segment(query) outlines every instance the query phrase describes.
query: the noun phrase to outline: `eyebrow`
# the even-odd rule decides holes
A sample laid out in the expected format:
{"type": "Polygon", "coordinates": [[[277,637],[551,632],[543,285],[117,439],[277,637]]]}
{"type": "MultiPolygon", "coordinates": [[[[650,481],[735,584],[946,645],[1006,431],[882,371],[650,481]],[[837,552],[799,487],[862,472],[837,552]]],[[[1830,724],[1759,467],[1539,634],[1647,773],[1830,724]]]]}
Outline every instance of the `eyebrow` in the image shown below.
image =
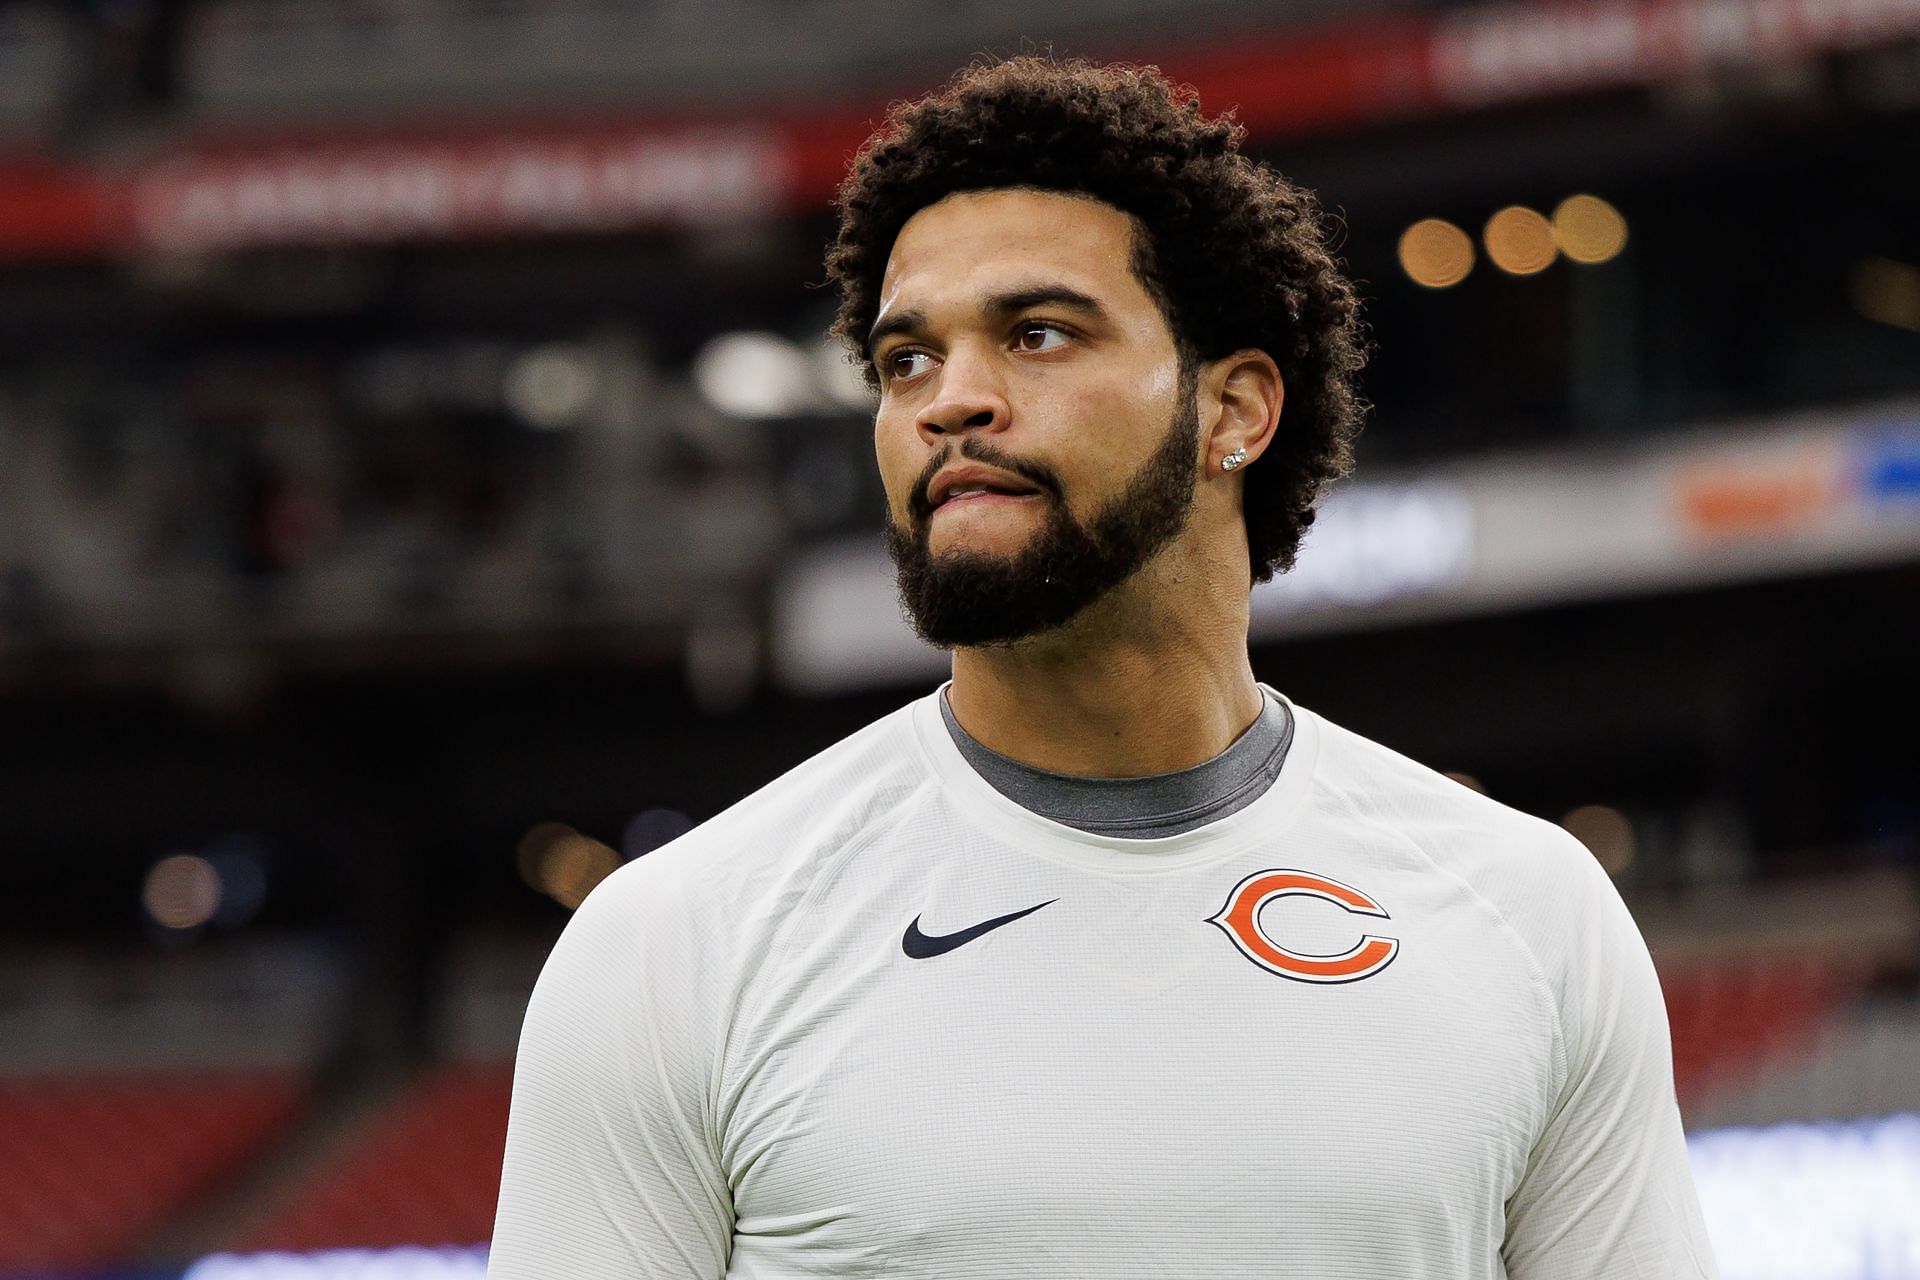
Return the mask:
{"type": "MultiPolygon", "coordinates": [[[[980,301],[981,309],[991,316],[1003,316],[1042,306],[1065,307],[1102,320],[1107,319],[1107,311],[1095,297],[1064,285],[1047,283],[1016,287],[987,294],[980,301]]],[[[874,324],[867,338],[866,351],[869,357],[877,344],[883,339],[898,333],[912,333],[925,330],[928,322],[926,313],[915,310],[904,310],[880,319],[874,324]]]]}

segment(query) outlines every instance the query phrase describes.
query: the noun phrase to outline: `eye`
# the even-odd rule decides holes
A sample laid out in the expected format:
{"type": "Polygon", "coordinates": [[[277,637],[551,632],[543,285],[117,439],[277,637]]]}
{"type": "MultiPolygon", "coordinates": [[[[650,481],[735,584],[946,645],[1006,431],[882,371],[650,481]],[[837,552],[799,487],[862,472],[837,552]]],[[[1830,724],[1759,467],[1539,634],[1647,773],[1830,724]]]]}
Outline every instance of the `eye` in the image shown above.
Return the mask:
{"type": "Polygon", "coordinates": [[[1057,349],[1065,344],[1068,336],[1064,330],[1052,324],[1035,322],[1021,325],[1015,333],[1015,347],[1022,352],[1039,352],[1057,349]]]}
{"type": "Polygon", "coordinates": [[[904,349],[885,355],[880,363],[889,380],[907,380],[925,372],[931,365],[931,357],[927,352],[908,349],[904,349]]]}

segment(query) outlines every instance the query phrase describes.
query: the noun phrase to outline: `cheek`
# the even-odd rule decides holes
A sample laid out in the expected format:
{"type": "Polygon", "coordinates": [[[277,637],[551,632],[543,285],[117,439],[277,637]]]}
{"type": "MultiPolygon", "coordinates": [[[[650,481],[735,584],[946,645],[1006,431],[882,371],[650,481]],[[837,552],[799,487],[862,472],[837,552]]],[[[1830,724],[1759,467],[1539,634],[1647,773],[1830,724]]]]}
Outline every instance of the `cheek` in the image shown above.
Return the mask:
{"type": "Polygon", "coordinates": [[[890,415],[883,409],[875,418],[874,436],[877,467],[886,493],[889,508],[904,521],[912,488],[926,462],[927,452],[910,423],[903,425],[898,415],[890,415]]]}
{"type": "Polygon", "coordinates": [[[1051,442],[1047,452],[1066,489],[1069,508],[1078,516],[1088,516],[1125,486],[1162,442],[1177,401],[1178,371],[1164,379],[1157,371],[1136,377],[1117,379],[1109,383],[1083,385],[1070,403],[1059,406],[1060,419],[1073,425],[1066,438],[1051,442]]]}
{"type": "Polygon", "coordinates": [[[1179,395],[1180,373],[1177,361],[1166,361],[1157,364],[1141,381],[1140,392],[1143,402],[1162,406],[1164,416],[1170,415],[1179,395]]]}

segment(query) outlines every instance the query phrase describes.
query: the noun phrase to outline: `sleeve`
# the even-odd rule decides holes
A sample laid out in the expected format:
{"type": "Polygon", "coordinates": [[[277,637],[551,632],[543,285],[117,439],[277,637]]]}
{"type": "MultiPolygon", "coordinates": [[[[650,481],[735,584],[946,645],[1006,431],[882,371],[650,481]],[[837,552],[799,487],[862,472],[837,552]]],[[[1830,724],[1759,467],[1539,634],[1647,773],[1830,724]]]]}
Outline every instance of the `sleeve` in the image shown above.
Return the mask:
{"type": "Polygon", "coordinates": [[[1566,1074],[1508,1207],[1503,1259],[1512,1280],[1716,1280],[1717,1274],[1692,1178],[1673,1082],[1670,1036],[1661,989],[1646,944],[1613,885],[1585,848],[1566,850],[1574,883],[1558,896],[1556,927],[1542,960],[1559,999],[1566,1074]]]}
{"type": "Polygon", "coordinates": [[[692,929],[674,908],[672,887],[641,859],[608,879],[588,895],[549,956],[531,997],[519,1044],[497,1213],[487,1272],[489,1280],[704,1280],[725,1276],[733,1223],[731,1199],[708,1116],[715,1038],[701,1030],[713,1004],[700,998],[701,959],[692,929]]]}

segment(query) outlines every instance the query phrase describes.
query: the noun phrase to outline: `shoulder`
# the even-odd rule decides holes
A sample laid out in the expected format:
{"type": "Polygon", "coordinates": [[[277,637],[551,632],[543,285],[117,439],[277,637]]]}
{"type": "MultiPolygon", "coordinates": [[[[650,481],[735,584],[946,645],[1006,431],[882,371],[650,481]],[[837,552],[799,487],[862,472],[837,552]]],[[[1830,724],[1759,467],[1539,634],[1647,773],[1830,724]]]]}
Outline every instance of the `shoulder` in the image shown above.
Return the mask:
{"type": "Polygon", "coordinates": [[[621,867],[594,889],[580,911],[654,917],[666,912],[707,922],[727,920],[736,928],[776,919],[798,899],[827,864],[863,843],[864,833],[886,826],[928,784],[930,776],[910,723],[911,703],[810,758],[677,839],[621,867]]]}
{"type": "Polygon", "coordinates": [[[1564,874],[1585,865],[1568,861],[1576,851],[1589,864],[1593,860],[1582,845],[1557,825],[1514,808],[1379,743],[1320,718],[1321,751],[1316,781],[1357,820],[1387,825],[1432,852],[1456,854],[1469,846],[1497,859],[1516,860],[1564,874]]]}
{"type": "Polygon", "coordinates": [[[1389,748],[1320,719],[1321,748],[1315,779],[1323,800],[1342,819],[1400,839],[1438,874],[1453,878],[1492,907],[1536,950],[1551,950],[1580,917],[1624,911],[1615,888],[1590,851],[1562,827],[1495,800],[1389,748]]]}
{"type": "Polygon", "coordinates": [[[1502,932],[1517,941],[1554,1008],[1566,1052],[1577,1059],[1592,1046],[1594,1029],[1627,1008],[1649,1026],[1662,1025],[1658,982],[1644,942],[1616,887],[1588,849],[1563,828],[1498,802],[1388,748],[1321,720],[1322,745],[1315,779],[1321,804],[1331,806],[1334,821],[1367,828],[1413,855],[1421,875],[1450,883],[1495,918],[1502,932]]]}

